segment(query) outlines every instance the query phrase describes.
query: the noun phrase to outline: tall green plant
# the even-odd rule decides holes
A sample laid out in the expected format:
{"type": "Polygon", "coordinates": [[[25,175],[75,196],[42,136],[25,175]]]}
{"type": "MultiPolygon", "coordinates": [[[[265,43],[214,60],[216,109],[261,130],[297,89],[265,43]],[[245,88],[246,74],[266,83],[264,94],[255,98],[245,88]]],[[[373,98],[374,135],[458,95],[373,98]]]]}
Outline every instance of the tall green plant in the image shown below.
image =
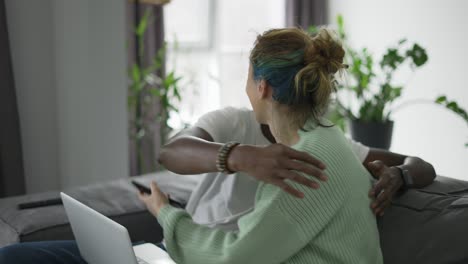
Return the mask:
{"type": "MultiPolygon", "coordinates": [[[[159,76],[163,71],[165,61],[166,47],[166,43],[162,48],[158,50],[156,54],[148,65],[144,66],[135,62],[129,70],[129,78],[128,95],[127,100],[129,111],[131,117],[129,126],[130,138],[135,144],[135,150],[137,154],[137,171],[139,174],[144,173],[143,169],[142,140],[145,135],[154,132],[154,123],[159,123],[160,132],[159,130],[161,145],[167,140],[168,136],[172,129],[167,122],[172,114],[177,114],[178,110],[176,104],[182,100],[178,82],[182,79],[177,75],[174,70],[168,72],[163,76],[159,76]],[[156,101],[159,106],[159,112],[154,116],[154,105],[156,101]]],[[[144,39],[151,17],[151,12],[147,10],[134,31],[137,40],[135,45],[139,45],[139,54],[136,54],[140,59],[136,61],[141,61],[145,52],[144,39]]],[[[156,169],[156,160],[154,160],[151,171],[156,169]]]]}
{"type": "MultiPolygon", "coordinates": [[[[394,74],[404,65],[409,65],[413,75],[415,70],[424,65],[428,60],[428,56],[426,50],[417,43],[409,44],[406,39],[402,39],[396,43],[393,47],[388,48],[377,65],[373,55],[367,48],[355,49],[348,44],[348,40],[344,25],[344,18],[339,14],[336,21],[338,34],[342,41],[346,52],[345,61],[349,66],[348,73],[349,78],[345,83],[338,86],[338,94],[334,105],[335,109],[330,114],[330,118],[345,131],[345,120],[358,120],[366,122],[378,122],[383,123],[391,120],[391,114],[399,107],[393,107],[394,101],[401,97],[404,85],[394,83],[394,74]],[[344,94],[348,101],[345,101],[339,96],[344,94]],[[353,104],[349,101],[357,102],[357,107],[353,108],[353,104]],[[349,100],[350,96],[354,99],[349,100]]],[[[449,101],[445,95],[442,95],[429,102],[441,105],[465,120],[468,125],[468,119],[467,112],[454,101],[449,101]]],[[[309,30],[312,34],[317,31],[317,27],[310,27],[309,30]]],[[[409,103],[420,101],[428,101],[427,100],[415,100],[409,103]]]]}

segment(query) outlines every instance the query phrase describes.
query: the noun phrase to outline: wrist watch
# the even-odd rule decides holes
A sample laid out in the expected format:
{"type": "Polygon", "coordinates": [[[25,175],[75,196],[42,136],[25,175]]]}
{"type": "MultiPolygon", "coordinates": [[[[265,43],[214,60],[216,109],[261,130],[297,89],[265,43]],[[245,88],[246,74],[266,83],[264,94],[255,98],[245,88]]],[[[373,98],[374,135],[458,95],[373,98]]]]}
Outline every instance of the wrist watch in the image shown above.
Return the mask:
{"type": "Polygon", "coordinates": [[[411,188],[414,186],[414,182],[412,177],[407,169],[403,168],[401,167],[403,166],[396,166],[400,171],[403,182],[403,188],[406,189],[411,188]]]}

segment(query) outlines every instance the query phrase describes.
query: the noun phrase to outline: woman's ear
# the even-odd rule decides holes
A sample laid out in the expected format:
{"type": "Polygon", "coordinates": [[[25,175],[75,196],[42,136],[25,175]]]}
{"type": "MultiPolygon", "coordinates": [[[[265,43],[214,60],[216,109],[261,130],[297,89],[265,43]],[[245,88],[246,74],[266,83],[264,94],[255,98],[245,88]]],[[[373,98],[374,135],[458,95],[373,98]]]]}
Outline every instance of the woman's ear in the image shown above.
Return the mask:
{"type": "Polygon", "coordinates": [[[259,99],[265,99],[271,97],[272,93],[272,90],[270,86],[266,80],[263,79],[259,81],[257,85],[258,95],[259,93],[259,99]]]}

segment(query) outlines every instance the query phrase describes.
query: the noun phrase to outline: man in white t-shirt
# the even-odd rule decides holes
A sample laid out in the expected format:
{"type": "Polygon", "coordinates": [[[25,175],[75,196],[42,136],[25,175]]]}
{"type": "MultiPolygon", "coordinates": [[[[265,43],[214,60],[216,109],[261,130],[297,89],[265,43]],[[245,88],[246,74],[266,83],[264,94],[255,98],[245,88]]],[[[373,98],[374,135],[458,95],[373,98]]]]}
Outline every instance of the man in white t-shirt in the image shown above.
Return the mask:
{"type": "MultiPolygon", "coordinates": [[[[284,145],[276,144],[267,126],[258,124],[252,110],[229,107],[209,113],[201,117],[195,125],[172,138],[162,151],[160,161],[166,168],[179,174],[200,174],[188,177],[176,175],[171,180],[181,187],[188,182],[186,192],[190,193],[186,208],[196,222],[207,226],[231,230],[237,229],[237,220],[253,209],[258,180],[277,185],[293,195],[300,197],[299,193],[288,185],[286,179],[294,180],[315,188],[318,182],[325,185],[327,181],[320,181],[323,168],[317,159],[295,156],[300,155],[284,145]],[[242,143],[229,155],[228,165],[235,173],[229,174],[218,172],[215,163],[218,150],[225,143],[231,141],[242,143]],[[293,172],[293,169],[313,175],[319,180],[312,184],[293,172]],[[308,163],[308,167],[290,167],[299,164],[300,159],[302,165],[308,163]]],[[[371,207],[377,215],[382,215],[385,208],[389,205],[394,194],[400,189],[425,186],[431,183],[435,177],[433,166],[419,158],[406,156],[378,149],[369,148],[350,139],[348,140],[356,156],[377,180],[369,195],[376,198],[371,207]]],[[[171,193],[170,189],[162,190],[171,193]]]]}

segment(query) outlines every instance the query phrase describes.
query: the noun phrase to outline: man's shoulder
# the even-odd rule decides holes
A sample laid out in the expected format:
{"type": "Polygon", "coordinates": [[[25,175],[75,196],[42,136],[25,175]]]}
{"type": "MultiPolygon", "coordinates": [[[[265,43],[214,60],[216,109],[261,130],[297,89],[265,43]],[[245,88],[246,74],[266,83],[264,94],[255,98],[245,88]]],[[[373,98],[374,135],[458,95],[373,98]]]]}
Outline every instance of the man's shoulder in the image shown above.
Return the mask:
{"type": "Polygon", "coordinates": [[[220,109],[209,112],[202,116],[199,120],[196,125],[201,125],[208,122],[212,124],[214,123],[225,126],[230,127],[233,129],[253,129],[250,127],[254,126],[255,127],[257,123],[253,111],[247,108],[229,107],[225,107],[220,109]]]}
{"type": "Polygon", "coordinates": [[[235,115],[248,115],[252,113],[253,112],[252,110],[245,107],[238,107],[229,106],[213,111],[215,112],[219,111],[221,113],[235,115]]]}
{"type": "Polygon", "coordinates": [[[259,130],[259,126],[257,125],[253,111],[246,108],[227,107],[209,112],[201,117],[194,126],[199,127],[207,131],[213,138],[216,142],[238,141],[247,144],[251,144],[255,141],[257,130],[259,130]]]}
{"type": "Polygon", "coordinates": [[[213,110],[207,113],[200,117],[200,119],[209,118],[221,118],[223,119],[230,118],[234,119],[239,118],[244,118],[244,116],[249,116],[252,112],[252,110],[245,108],[233,107],[229,106],[229,107],[220,108],[220,109],[213,110]]]}

